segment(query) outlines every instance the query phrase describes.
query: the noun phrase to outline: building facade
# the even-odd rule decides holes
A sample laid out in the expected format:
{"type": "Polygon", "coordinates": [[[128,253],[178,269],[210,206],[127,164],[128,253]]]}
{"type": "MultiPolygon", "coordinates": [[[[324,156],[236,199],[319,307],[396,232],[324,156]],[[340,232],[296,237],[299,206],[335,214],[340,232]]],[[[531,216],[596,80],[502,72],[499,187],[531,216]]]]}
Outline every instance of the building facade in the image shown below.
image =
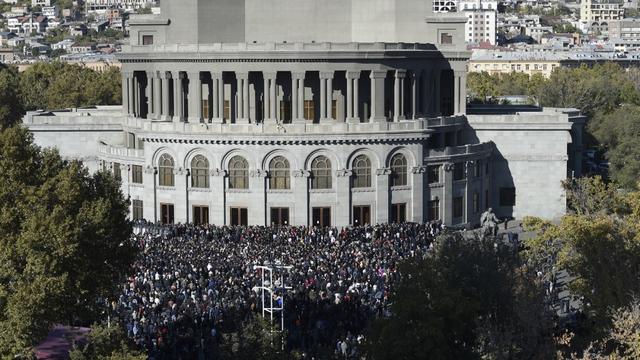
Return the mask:
{"type": "Polygon", "coordinates": [[[479,43],[483,42],[496,45],[496,33],[497,13],[498,1],[468,0],[460,1],[460,11],[467,15],[467,20],[465,32],[465,40],[469,43],[479,43]]]}
{"type": "MultiPolygon", "coordinates": [[[[293,3],[283,0],[192,0],[161,3],[161,15],[131,16],[131,44],[121,53],[123,106],[27,114],[24,121],[40,145],[57,146],[65,157],[82,160],[89,168],[109,170],[122,180],[123,192],[130,197],[132,217],[168,223],[187,222],[239,225],[263,225],[278,224],[340,226],[388,222],[440,220],[449,225],[471,226],[478,223],[481,211],[492,206],[503,216],[527,214],[553,218],[565,213],[561,190],[551,193],[550,206],[529,212],[529,203],[515,200],[522,196],[512,180],[503,181],[506,158],[490,139],[481,139],[466,114],[466,80],[468,53],[465,49],[464,35],[466,18],[457,14],[434,12],[435,4],[416,0],[304,0],[293,3]]],[[[530,161],[554,165],[548,186],[558,189],[570,170],[567,148],[579,118],[562,112],[527,118],[527,124],[541,123],[530,131],[566,147],[561,154],[542,154],[530,161]]],[[[522,147],[538,141],[518,135],[522,147]]],[[[494,128],[483,115],[475,120],[494,128]]],[[[516,144],[505,144],[504,152],[516,144]]]]}

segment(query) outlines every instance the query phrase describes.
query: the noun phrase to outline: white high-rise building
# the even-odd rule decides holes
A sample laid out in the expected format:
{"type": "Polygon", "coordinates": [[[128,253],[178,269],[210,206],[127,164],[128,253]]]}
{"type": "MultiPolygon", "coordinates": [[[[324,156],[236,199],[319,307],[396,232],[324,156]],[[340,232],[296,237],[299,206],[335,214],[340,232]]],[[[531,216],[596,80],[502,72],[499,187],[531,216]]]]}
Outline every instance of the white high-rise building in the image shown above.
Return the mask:
{"type": "Polygon", "coordinates": [[[494,46],[496,42],[496,16],[498,3],[494,0],[461,0],[457,8],[467,16],[467,22],[465,28],[465,38],[466,42],[471,43],[489,42],[494,46]]]}

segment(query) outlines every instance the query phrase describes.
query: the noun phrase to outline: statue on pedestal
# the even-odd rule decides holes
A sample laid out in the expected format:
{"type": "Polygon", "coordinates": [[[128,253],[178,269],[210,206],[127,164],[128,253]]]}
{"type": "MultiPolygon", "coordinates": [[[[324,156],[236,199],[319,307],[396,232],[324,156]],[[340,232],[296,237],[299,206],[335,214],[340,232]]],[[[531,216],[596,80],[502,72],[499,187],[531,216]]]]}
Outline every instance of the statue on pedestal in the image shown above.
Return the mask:
{"type": "Polygon", "coordinates": [[[488,233],[492,236],[497,236],[498,230],[498,225],[500,222],[499,220],[493,212],[492,208],[488,208],[481,216],[480,223],[483,230],[483,234],[487,235],[488,233]]]}

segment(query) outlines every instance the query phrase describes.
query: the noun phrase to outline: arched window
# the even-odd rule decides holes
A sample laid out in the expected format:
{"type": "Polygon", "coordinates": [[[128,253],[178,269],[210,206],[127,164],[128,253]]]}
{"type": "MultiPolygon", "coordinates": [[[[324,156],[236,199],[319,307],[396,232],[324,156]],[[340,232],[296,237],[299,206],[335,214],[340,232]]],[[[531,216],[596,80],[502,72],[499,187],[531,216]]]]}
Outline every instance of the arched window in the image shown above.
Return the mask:
{"type": "Polygon", "coordinates": [[[332,189],[332,169],[330,160],[324,156],[318,156],[312,161],[311,166],[311,189],[332,189]]]}
{"type": "Polygon", "coordinates": [[[392,157],[391,162],[391,186],[404,186],[408,184],[407,179],[407,162],[406,157],[402,154],[397,154],[392,157]]]}
{"type": "Polygon", "coordinates": [[[205,157],[201,155],[197,155],[192,159],[191,164],[191,186],[194,188],[209,188],[209,175],[208,177],[209,169],[209,162],[205,157]]]}
{"type": "Polygon", "coordinates": [[[353,188],[364,188],[371,187],[371,162],[369,158],[364,155],[360,155],[354,159],[352,168],[354,177],[353,180],[353,188]]]}
{"type": "Polygon", "coordinates": [[[249,181],[248,177],[249,173],[248,167],[249,168],[247,160],[240,156],[234,156],[229,162],[229,189],[248,189],[249,185],[249,181]]]}
{"type": "Polygon", "coordinates": [[[159,167],[159,186],[175,186],[174,177],[174,161],[172,157],[167,154],[163,154],[160,158],[158,163],[159,167]]]}
{"type": "Polygon", "coordinates": [[[289,163],[287,159],[281,156],[277,156],[273,158],[269,164],[269,174],[270,176],[269,181],[270,189],[290,189],[290,168],[289,163]]]}

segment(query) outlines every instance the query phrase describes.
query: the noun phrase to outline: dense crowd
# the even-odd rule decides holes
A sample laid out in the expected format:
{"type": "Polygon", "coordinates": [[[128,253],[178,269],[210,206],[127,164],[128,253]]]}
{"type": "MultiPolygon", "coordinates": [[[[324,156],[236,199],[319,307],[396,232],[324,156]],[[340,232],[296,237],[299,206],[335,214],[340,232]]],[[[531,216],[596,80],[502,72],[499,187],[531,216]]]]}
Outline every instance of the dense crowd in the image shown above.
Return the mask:
{"type": "Polygon", "coordinates": [[[225,334],[242,333],[243,327],[261,311],[261,293],[254,287],[262,285],[260,270],[254,269],[254,265],[277,264],[290,266],[283,283],[291,288],[275,296],[284,296],[286,339],[288,347],[309,353],[320,347],[334,348],[336,358],[357,358],[363,341],[363,330],[372,318],[389,315],[389,294],[399,277],[398,266],[403,259],[424,256],[442,227],[439,223],[421,224],[406,223],[346,228],[274,227],[220,227],[210,226],[138,224],[133,239],[142,250],[134,265],[134,273],[122,287],[119,298],[111,304],[112,310],[126,326],[127,334],[154,359],[186,359],[215,358],[225,334]]]}

